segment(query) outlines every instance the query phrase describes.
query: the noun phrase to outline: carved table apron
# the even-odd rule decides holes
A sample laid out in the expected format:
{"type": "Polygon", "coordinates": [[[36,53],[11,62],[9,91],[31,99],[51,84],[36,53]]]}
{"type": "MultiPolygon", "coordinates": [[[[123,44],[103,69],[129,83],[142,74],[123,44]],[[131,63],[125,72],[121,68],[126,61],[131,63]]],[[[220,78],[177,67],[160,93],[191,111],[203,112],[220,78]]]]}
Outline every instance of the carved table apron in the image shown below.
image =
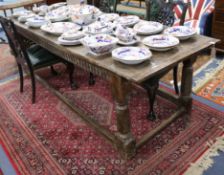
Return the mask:
{"type": "Polygon", "coordinates": [[[196,59],[197,55],[202,51],[214,45],[219,40],[203,36],[197,35],[193,38],[183,42],[178,47],[166,52],[153,52],[153,56],[151,60],[135,66],[126,65],[115,61],[111,58],[111,55],[103,56],[100,58],[96,58],[88,54],[87,50],[82,46],[71,46],[67,47],[59,45],[57,41],[57,37],[45,33],[38,29],[31,29],[24,25],[14,20],[18,33],[30,40],[31,40],[66,60],[83,69],[91,72],[107,79],[111,83],[111,87],[116,106],[117,132],[114,134],[102,126],[75,106],[70,103],[64,96],[57,91],[53,89],[44,81],[40,77],[36,77],[44,84],[66,104],[73,110],[88,124],[94,128],[97,132],[103,136],[114,145],[124,158],[128,159],[134,156],[136,152],[136,149],[143,145],[151,138],[167,126],[178,117],[184,117],[186,120],[186,124],[190,118],[192,103],[191,93],[192,87],[192,76],[193,72],[192,65],[196,59]],[[169,99],[177,105],[177,111],[167,119],[163,120],[161,125],[145,134],[137,143],[131,132],[128,104],[128,96],[133,83],[145,86],[149,89],[150,101],[154,102],[155,97],[155,93],[169,99]],[[174,95],[158,88],[159,79],[180,62],[183,62],[183,67],[181,83],[181,92],[179,96],[174,95]]]}

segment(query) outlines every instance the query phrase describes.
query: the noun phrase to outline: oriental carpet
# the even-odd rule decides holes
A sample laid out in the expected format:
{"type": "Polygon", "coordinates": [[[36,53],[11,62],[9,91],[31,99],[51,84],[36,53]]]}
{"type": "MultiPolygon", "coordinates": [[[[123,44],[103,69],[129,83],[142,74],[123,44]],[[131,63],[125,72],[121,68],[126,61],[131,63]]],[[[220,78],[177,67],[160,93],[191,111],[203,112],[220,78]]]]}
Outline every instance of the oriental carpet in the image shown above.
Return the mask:
{"type": "MultiPolygon", "coordinates": [[[[208,148],[207,141],[213,141],[224,133],[224,118],[222,113],[195,100],[193,102],[192,116],[190,125],[185,129],[182,119],[178,119],[162,132],[152,139],[144,146],[138,150],[136,156],[131,160],[123,160],[112,146],[79,119],[75,113],[70,110],[41,84],[37,83],[37,101],[33,106],[31,103],[31,89],[30,80],[28,77],[25,81],[24,93],[19,93],[19,84],[18,80],[13,81],[4,85],[0,86],[0,140],[18,174],[66,174],[89,175],[135,175],[162,174],[166,175],[175,174],[181,174],[190,166],[190,162],[197,160],[208,148]]],[[[94,119],[98,121],[112,132],[116,132],[114,104],[110,90],[110,85],[104,80],[97,78],[95,86],[88,86],[88,73],[78,70],[74,76],[80,88],[74,91],[69,88],[69,82],[64,67],[59,65],[56,69],[60,72],[60,76],[51,76],[49,69],[40,71],[39,75],[48,81],[53,87],[57,89],[73,102],[81,108],[86,110],[94,119]]],[[[148,99],[145,91],[138,86],[132,91],[129,102],[132,125],[132,131],[137,140],[145,133],[149,130],[159,125],[163,119],[168,117],[175,109],[174,105],[164,99],[158,97],[156,103],[156,110],[159,114],[159,118],[156,122],[151,122],[146,119],[148,108],[148,99]]]]}

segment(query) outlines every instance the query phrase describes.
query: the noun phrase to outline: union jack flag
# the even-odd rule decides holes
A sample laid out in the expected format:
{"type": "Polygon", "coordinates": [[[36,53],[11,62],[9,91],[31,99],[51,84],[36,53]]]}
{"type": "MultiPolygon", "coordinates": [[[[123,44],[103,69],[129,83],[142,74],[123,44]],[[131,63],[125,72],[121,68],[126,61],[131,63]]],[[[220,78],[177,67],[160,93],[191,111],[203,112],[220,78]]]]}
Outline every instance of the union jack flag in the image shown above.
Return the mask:
{"type": "MultiPolygon", "coordinates": [[[[185,20],[185,25],[190,26],[198,30],[199,33],[203,33],[203,32],[199,30],[204,30],[201,28],[205,22],[207,15],[212,13],[214,10],[215,0],[182,0],[185,2],[190,3],[190,7],[188,8],[185,20]]],[[[174,10],[175,12],[176,19],[179,19],[182,12],[182,9],[178,6],[176,6],[174,10]]]]}

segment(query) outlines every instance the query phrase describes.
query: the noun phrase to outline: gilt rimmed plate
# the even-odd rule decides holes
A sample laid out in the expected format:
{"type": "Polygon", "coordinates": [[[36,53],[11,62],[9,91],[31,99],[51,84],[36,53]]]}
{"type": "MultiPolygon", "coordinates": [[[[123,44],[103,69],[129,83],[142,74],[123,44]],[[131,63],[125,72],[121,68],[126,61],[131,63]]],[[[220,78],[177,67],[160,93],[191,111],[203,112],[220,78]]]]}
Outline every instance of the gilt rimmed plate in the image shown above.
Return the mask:
{"type": "Polygon", "coordinates": [[[131,65],[136,64],[138,64],[150,59],[152,55],[152,54],[149,49],[140,47],[119,47],[121,48],[114,49],[112,52],[112,56],[114,60],[127,64],[131,65]]]}
{"type": "Polygon", "coordinates": [[[134,26],[134,30],[138,33],[136,34],[143,35],[150,35],[160,33],[163,29],[163,25],[161,23],[152,21],[142,21],[138,23],[134,26]]]}
{"type": "Polygon", "coordinates": [[[150,47],[150,49],[158,51],[166,51],[170,49],[171,49],[179,44],[179,39],[171,35],[164,35],[160,34],[162,35],[155,35],[147,37],[143,39],[142,43],[149,47],[150,47]]]}
{"type": "Polygon", "coordinates": [[[97,18],[101,21],[110,21],[111,22],[119,18],[119,15],[115,13],[105,13],[101,15],[97,18]]]}
{"type": "Polygon", "coordinates": [[[58,38],[58,40],[59,44],[67,46],[73,46],[81,44],[81,43],[79,39],[77,40],[68,40],[64,39],[62,36],[58,38]]]}
{"type": "Polygon", "coordinates": [[[172,27],[165,29],[164,34],[169,34],[174,36],[180,39],[180,40],[184,40],[188,39],[192,37],[196,34],[196,30],[194,28],[186,26],[175,26],[173,27],[172,27]]]}
{"type": "Polygon", "coordinates": [[[25,21],[28,21],[26,23],[28,26],[37,28],[40,27],[48,22],[44,17],[39,16],[35,16],[31,18],[29,18],[25,21]]]}
{"type": "Polygon", "coordinates": [[[125,26],[132,26],[139,22],[139,20],[140,20],[138,16],[134,15],[130,15],[126,16],[122,16],[120,17],[114,21],[116,23],[114,24],[119,24],[125,26]]]}
{"type": "Polygon", "coordinates": [[[42,26],[41,25],[41,30],[42,30],[48,33],[55,35],[60,35],[67,31],[74,29],[75,30],[80,30],[81,28],[82,27],[78,25],[71,22],[57,22],[55,23],[49,23],[42,26]]]}

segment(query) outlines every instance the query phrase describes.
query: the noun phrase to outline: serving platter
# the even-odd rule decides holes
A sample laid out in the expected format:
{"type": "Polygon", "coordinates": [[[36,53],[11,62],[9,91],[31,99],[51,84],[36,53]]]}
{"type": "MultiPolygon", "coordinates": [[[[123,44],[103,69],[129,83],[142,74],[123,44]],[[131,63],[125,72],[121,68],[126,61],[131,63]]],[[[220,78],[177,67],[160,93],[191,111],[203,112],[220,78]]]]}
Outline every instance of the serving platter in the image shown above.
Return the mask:
{"type": "Polygon", "coordinates": [[[160,33],[163,29],[163,25],[161,23],[152,21],[140,21],[139,23],[135,24],[134,28],[133,29],[138,33],[136,34],[143,35],[150,35],[160,33]]]}
{"type": "Polygon", "coordinates": [[[41,30],[43,30],[45,32],[55,35],[60,35],[65,32],[71,30],[80,30],[81,28],[82,27],[78,25],[71,22],[57,22],[55,23],[49,23],[41,26],[41,30]]]}
{"type": "Polygon", "coordinates": [[[160,34],[162,35],[157,35],[149,36],[143,39],[142,42],[144,44],[149,47],[150,47],[150,49],[157,51],[166,51],[171,49],[175,47],[179,44],[179,39],[171,35],[166,35],[160,34]]]}
{"type": "Polygon", "coordinates": [[[68,7],[67,6],[63,6],[61,7],[60,7],[54,10],[50,11],[46,13],[45,17],[47,20],[51,20],[52,22],[56,22],[63,21],[69,19],[70,19],[70,15],[68,9],[68,7]]]}
{"type": "Polygon", "coordinates": [[[33,13],[27,13],[29,14],[22,15],[18,17],[18,21],[21,22],[25,22],[28,20],[26,19],[32,18],[36,15],[33,13]]]}
{"type": "Polygon", "coordinates": [[[16,18],[20,17],[18,16],[23,16],[31,14],[33,14],[33,12],[29,10],[24,9],[24,10],[17,11],[13,12],[12,16],[16,18]]]}
{"type": "Polygon", "coordinates": [[[191,27],[187,26],[172,26],[174,27],[170,27],[164,30],[164,34],[169,34],[174,36],[180,39],[180,40],[184,40],[188,39],[192,37],[197,33],[195,29],[191,27]]]}
{"type": "Polygon", "coordinates": [[[139,17],[135,15],[130,15],[126,16],[122,16],[118,18],[113,22],[117,25],[120,24],[118,25],[128,26],[130,27],[134,25],[140,21],[139,17]]]}
{"type": "Polygon", "coordinates": [[[119,47],[121,48],[114,49],[112,52],[112,56],[114,60],[121,62],[125,64],[134,65],[134,64],[138,64],[150,59],[152,55],[152,54],[149,49],[141,47],[119,47]]]}

